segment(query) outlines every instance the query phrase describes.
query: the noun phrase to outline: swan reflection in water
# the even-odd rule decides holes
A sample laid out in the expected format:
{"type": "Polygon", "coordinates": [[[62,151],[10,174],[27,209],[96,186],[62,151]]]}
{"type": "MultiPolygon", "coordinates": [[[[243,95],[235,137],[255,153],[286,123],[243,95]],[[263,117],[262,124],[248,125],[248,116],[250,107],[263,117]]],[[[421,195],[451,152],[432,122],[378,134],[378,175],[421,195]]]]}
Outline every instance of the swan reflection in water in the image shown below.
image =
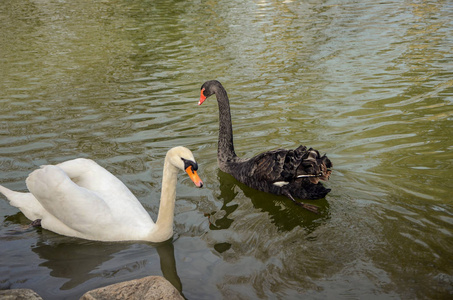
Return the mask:
{"type": "Polygon", "coordinates": [[[165,242],[155,244],[145,243],[119,243],[115,242],[109,243],[88,241],[68,238],[68,241],[58,242],[39,241],[32,251],[38,254],[40,258],[44,260],[40,265],[51,269],[50,275],[54,277],[65,278],[70,279],[59,288],[62,290],[70,290],[84,284],[91,279],[98,277],[104,278],[102,282],[93,287],[93,289],[123,281],[136,279],[151,275],[158,275],[149,273],[149,265],[157,264],[152,257],[153,249],[155,248],[159,257],[161,270],[164,277],[182,294],[182,285],[176,269],[173,241],[169,240],[165,242]]]}
{"type": "MultiPolygon", "coordinates": [[[[219,170],[218,175],[220,195],[218,197],[223,203],[219,211],[215,211],[205,214],[209,219],[209,229],[216,230],[228,229],[234,221],[230,215],[239,208],[239,204],[230,204],[239,193],[236,188],[237,187],[242,191],[245,196],[251,200],[254,207],[255,208],[268,213],[271,222],[281,231],[290,231],[299,226],[305,230],[305,233],[311,233],[325,220],[329,218],[329,203],[324,199],[315,200],[316,204],[320,209],[319,214],[314,214],[306,211],[300,207],[294,205],[290,200],[283,196],[278,196],[255,190],[237,181],[230,175],[219,170]]],[[[229,248],[225,243],[220,243],[216,249],[219,248],[221,253],[229,248]]]]}
{"type": "MultiPolygon", "coordinates": [[[[152,275],[159,275],[159,266],[163,276],[182,294],[182,286],[180,278],[177,273],[173,243],[172,239],[160,243],[140,242],[98,242],[62,236],[38,227],[24,226],[30,222],[19,212],[14,215],[7,216],[4,221],[20,225],[14,230],[10,230],[7,235],[1,238],[15,240],[21,236],[34,236],[33,241],[25,240],[23,244],[33,243],[26,249],[30,249],[40,257],[39,265],[27,264],[27,271],[20,276],[24,282],[28,282],[27,287],[32,288],[45,299],[54,297],[58,294],[74,298],[78,298],[87,291],[119,282],[141,278],[152,275]],[[42,278],[48,278],[46,274],[56,279],[52,280],[46,279],[46,285],[42,284],[42,278]]],[[[11,288],[16,279],[11,278],[2,284],[3,288],[11,288]]],[[[19,250],[20,255],[28,255],[25,250],[19,250]]],[[[23,270],[22,265],[16,265],[18,272],[23,270]]]]}

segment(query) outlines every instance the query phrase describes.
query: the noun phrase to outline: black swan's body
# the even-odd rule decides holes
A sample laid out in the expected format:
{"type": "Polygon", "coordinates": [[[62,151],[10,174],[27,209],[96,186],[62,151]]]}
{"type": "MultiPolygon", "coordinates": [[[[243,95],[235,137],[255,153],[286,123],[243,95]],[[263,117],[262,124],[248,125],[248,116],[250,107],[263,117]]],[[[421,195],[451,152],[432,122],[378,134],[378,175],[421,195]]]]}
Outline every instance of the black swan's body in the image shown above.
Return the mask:
{"type": "Polygon", "coordinates": [[[223,171],[232,175],[239,181],[252,188],[269,193],[286,196],[299,205],[313,212],[317,212],[318,208],[313,205],[298,202],[293,198],[306,199],[315,199],[324,198],[330,190],[324,187],[318,180],[328,180],[331,173],[332,164],[326,155],[321,156],[318,151],[301,145],[294,150],[280,149],[263,153],[249,159],[239,158],[234,152],[232,125],[228,95],[220,82],[213,80],[205,82],[202,86],[199,104],[200,106],[208,96],[215,94],[218,102],[219,110],[219,126],[218,159],[219,168],[223,171]]]}

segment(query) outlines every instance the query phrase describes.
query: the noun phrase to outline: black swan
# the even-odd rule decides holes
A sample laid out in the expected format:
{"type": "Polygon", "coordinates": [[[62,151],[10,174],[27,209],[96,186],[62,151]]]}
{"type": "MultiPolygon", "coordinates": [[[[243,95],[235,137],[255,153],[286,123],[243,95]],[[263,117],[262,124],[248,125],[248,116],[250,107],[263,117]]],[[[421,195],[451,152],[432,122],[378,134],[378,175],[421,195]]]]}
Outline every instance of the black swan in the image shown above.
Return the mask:
{"type": "Polygon", "coordinates": [[[285,195],[295,203],[312,212],[318,213],[317,206],[296,201],[295,198],[304,199],[317,199],[324,198],[331,190],[324,187],[319,181],[329,179],[331,172],[332,164],[326,155],[321,156],[318,151],[301,145],[294,150],[279,149],[262,153],[249,159],[239,158],[234,151],[232,126],[229,101],[226,91],[219,81],[213,80],[204,83],[201,88],[199,106],[210,96],[216,94],[219,110],[219,121],[218,162],[220,170],[230,174],[245,185],[258,190],[278,195],[285,195]]]}

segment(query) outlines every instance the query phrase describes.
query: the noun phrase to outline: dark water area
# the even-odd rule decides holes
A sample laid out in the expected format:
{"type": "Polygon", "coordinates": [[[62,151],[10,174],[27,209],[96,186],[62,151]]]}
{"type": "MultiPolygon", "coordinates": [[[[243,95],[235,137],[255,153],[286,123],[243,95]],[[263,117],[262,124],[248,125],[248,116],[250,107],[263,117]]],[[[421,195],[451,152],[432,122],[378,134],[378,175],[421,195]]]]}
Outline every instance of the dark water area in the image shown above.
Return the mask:
{"type": "Polygon", "coordinates": [[[29,220],[5,200],[0,200],[0,289],[32,288],[45,299],[77,299],[88,290],[150,275],[163,275],[189,299],[448,299],[453,297],[453,154],[452,131],[453,105],[453,4],[449,1],[96,1],[86,2],[6,0],[0,6],[0,184],[16,191],[26,191],[25,180],[29,173],[43,164],[54,164],[77,157],[92,158],[126,183],[155,221],[157,217],[164,156],[169,148],[180,145],[191,148],[199,164],[199,173],[206,186],[197,190],[186,176],[179,176],[173,240],[164,244],[136,243],[103,243],[60,236],[43,229],[29,227],[29,220]],[[294,205],[288,198],[261,193],[238,183],[233,177],[218,170],[217,161],[218,108],[214,97],[197,107],[201,84],[212,78],[221,81],[228,93],[231,104],[236,154],[245,158],[275,148],[296,148],[300,143],[327,153],[335,168],[326,186],[332,190],[325,199],[307,202],[321,207],[318,216],[294,205]]]}

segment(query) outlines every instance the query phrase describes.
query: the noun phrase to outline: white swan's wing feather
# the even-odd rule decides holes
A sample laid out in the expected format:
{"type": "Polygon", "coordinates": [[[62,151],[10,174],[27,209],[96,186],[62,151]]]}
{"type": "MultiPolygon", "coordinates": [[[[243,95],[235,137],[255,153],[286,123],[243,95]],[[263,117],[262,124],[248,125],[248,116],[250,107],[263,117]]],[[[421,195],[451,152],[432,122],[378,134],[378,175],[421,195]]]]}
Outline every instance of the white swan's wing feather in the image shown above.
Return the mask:
{"type": "Polygon", "coordinates": [[[109,195],[113,195],[119,193],[128,198],[136,200],[136,198],[122,182],[112,174],[92,160],[83,158],[79,158],[58,164],[57,166],[63,170],[72,181],[76,183],[76,184],[89,190],[109,195]]]}
{"type": "Polygon", "coordinates": [[[65,171],[59,166],[46,166],[31,173],[26,181],[28,188],[49,214],[42,219],[41,225],[45,228],[61,234],[99,240],[119,240],[123,237],[143,234],[145,228],[148,232],[153,223],[149,215],[123,183],[107,171],[96,164],[89,166],[81,164],[72,164],[73,168],[69,168],[69,164],[65,165],[65,171]],[[68,175],[76,176],[71,179],[68,175]]]}
{"type": "Polygon", "coordinates": [[[108,205],[99,197],[94,193],[84,188],[80,187],[73,183],[63,170],[58,167],[49,165],[35,171],[30,174],[26,181],[27,187],[49,214],[75,230],[80,231],[89,224],[96,222],[111,222],[111,214],[108,205]]]}
{"type": "Polygon", "coordinates": [[[124,183],[108,171],[90,159],[79,158],[58,164],[57,166],[61,168],[69,177],[77,185],[95,193],[107,203],[111,210],[111,213],[119,217],[123,216],[125,220],[129,220],[129,222],[136,220],[140,222],[148,221],[152,221],[148,213],[143,207],[139,201],[127,187],[124,183]]]}
{"type": "Polygon", "coordinates": [[[36,198],[30,193],[24,193],[13,191],[7,188],[0,185],[0,193],[6,196],[12,206],[17,207],[27,218],[31,220],[42,219],[43,215],[45,214],[45,210],[36,198]]]}

